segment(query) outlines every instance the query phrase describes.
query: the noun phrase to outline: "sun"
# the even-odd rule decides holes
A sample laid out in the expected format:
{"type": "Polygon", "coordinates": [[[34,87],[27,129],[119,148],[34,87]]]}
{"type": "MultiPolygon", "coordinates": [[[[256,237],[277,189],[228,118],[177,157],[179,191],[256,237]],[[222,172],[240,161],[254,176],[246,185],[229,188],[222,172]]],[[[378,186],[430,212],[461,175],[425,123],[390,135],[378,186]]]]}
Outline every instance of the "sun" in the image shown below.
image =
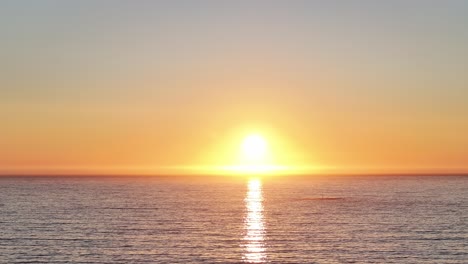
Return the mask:
{"type": "Polygon", "coordinates": [[[281,172],[285,170],[287,166],[279,165],[274,162],[275,158],[267,140],[264,136],[258,133],[251,133],[242,138],[239,145],[238,159],[236,163],[231,165],[221,166],[221,169],[228,172],[243,175],[268,175],[281,172]]]}
{"type": "Polygon", "coordinates": [[[265,161],[268,148],[266,140],[261,135],[257,134],[251,134],[244,138],[241,145],[241,157],[244,162],[255,163],[261,163],[265,161]]]}

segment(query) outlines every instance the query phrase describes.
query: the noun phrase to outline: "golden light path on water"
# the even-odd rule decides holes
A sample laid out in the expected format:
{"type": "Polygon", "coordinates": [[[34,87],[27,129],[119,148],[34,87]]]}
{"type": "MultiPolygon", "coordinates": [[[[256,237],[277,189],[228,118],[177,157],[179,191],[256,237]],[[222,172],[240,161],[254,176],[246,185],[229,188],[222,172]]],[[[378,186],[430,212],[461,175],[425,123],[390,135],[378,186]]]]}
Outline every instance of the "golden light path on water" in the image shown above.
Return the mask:
{"type": "Polygon", "coordinates": [[[250,179],[248,182],[248,188],[245,200],[246,211],[246,215],[244,219],[244,228],[246,232],[244,239],[244,246],[245,250],[244,257],[244,262],[255,263],[259,263],[264,262],[266,258],[264,238],[265,233],[265,229],[263,215],[263,203],[262,184],[259,179],[250,179]]]}

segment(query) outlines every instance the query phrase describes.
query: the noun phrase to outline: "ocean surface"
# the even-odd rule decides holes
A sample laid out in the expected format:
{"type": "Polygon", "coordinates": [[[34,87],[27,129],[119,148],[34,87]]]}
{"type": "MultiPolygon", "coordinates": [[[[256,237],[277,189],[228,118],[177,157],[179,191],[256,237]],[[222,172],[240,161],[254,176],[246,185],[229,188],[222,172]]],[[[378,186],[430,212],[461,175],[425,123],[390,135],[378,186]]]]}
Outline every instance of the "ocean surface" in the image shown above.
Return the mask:
{"type": "Polygon", "coordinates": [[[0,177],[0,263],[278,263],[468,263],[468,177],[458,176],[312,176],[308,177],[36,177],[0,177]]]}

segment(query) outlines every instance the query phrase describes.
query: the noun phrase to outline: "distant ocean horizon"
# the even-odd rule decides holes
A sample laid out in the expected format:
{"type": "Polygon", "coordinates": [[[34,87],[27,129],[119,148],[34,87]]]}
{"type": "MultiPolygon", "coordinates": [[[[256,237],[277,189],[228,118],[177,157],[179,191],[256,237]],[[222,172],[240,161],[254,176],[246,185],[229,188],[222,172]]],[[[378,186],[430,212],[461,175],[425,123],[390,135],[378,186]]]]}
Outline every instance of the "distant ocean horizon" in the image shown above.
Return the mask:
{"type": "Polygon", "coordinates": [[[198,177],[202,178],[221,177],[249,178],[253,177],[268,178],[279,178],[290,177],[294,178],[321,177],[396,177],[406,176],[413,177],[426,177],[459,176],[463,177],[468,176],[468,171],[457,171],[453,172],[449,171],[444,171],[440,172],[379,172],[375,173],[371,172],[360,173],[356,172],[348,173],[341,172],[333,173],[329,172],[325,173],[262,173],[257,174],[241,173],[234,173],[230,174],[226,173],[20,173],[16,172],[8,173],[10,172],[4,173],[0,172],[0,177],[101,177],[108,178],[117,177],[115,178],[124,177],[198,177]]]}
{"type": "Polygon", "coordinates": [[[0,263],[466,263],[468,252],[468,176],[402,175],[292,176],[257,177],[239,176],[230,177],[196,176],[132,176],[91,175],[59,177],[55,175],[0,176],[0,263]]]}

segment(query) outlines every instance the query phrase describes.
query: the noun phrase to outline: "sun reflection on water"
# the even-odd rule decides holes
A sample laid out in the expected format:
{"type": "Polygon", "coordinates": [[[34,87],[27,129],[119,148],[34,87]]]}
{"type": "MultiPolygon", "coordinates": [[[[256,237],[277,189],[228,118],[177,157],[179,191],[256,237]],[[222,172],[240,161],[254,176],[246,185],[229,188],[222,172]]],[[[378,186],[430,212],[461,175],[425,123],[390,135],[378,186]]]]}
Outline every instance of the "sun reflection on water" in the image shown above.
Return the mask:
{"type": "Polygon", "coordinates": [[[244,258],[244,262],[255,263],[260,263],[265,261],[266,257],[264,239],[265,231],[263,215],[263,203],[262,184],[259,179],[250,179],[248,183],[248,188],[245,200],[246,208],[246,215],[244,219],[244,228],[246,232],[244,239],[244,245],[245,249],[244,258]]]}

